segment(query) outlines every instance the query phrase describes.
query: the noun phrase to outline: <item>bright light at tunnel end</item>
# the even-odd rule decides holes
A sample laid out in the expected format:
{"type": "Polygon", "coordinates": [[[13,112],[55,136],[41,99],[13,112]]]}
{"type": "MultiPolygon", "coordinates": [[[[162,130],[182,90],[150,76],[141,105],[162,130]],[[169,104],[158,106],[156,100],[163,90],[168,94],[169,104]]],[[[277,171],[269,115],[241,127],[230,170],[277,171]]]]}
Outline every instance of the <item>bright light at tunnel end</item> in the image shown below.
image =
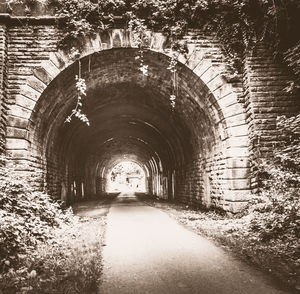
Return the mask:
{"type": "Polygon", "coordinates": [[[137,192],[146,193],[146,177],[145,172],[141,166],[135,162],[126,160],[125,160],[118,163],[112,167],[110,172],[107,173],[107,181],[106,192],[110,193],[115,192],[137,192]]]}

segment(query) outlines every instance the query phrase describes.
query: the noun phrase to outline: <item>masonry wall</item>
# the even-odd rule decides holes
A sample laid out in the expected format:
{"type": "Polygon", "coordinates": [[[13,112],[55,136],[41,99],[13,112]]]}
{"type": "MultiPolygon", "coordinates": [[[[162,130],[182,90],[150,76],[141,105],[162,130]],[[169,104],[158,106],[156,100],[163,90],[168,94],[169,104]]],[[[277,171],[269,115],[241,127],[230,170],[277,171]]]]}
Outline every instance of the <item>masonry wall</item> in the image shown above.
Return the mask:
{"type": "MultiPolygon", "coordinates": [[[[274,146],[281,140],[280,135],[276,129],[276,118],[283,115],[287,116],[295,114],[299,111],[299,97],[294,93],[290,93],[286,90],[294,78],[287,65],[274,60],[272,53],[268,48],[267,44],[259,44],[252,50],[247,53],[244,60],[244,82],[245,104],[248,117],[247,119],[250,132],[250,152],[252,173],[256,171],[256,163],[261,159],[272,155],[274,146]]],[[[257,183],[257,179],[252,177],[251,182],[252,188],[256,189],[257,183]]]]}
{"type": "MultiPolygon", "coordinates": [[[[49,59],[49,53],[57,50],[56,47],[56,36],[57,30],[51,26],[37,26],[33,27],[13,26],[8,29],[8,55],[7,78],[8,82],[7,91],[9,108],[7,122],[6,148],[15,157],[21,160],[25,153],[30,147],[34,150],[40,148],[37,146],[31,146],[28,140],[29,134],[27,134],[28,120],[31,114],[30,110],[35,104],[46,86],[42,81],[43,77],[36,70],[43,61],[49,59]],[[19,147],[16,151],[14,143],[17,139],[19,147]]],[[[45,159],[37,157],[32,152],[30,160],[37,163],[45,159]]]]}
{"type": "MultiPolygon", "coordinates": [[[[226,111],[223,118],[213,127],[217,129],[224,124],[229,137],[223,137],[215,145],[209,154],[195,153],[193,159],[187,163],[183,169],[177,172],[177,184],[178,198],[187,203],[195,205],[205,204],[225,207],[233,203],[244,203],[248,200],[249,188],[248,183],[251,179],[252,189],[256,188],[256,180],[248,173],[249,165],[243,152],[249,147],[251,158],[251,170],[255,171],[255,164],[260,157],[271,155],[273,146],[281,139],[276,130],[276,117],[283,114],[290,115],[297,111],[298,99],[295,95],[287,93],[285,89],[293,77],[285,65],[274,61],[272,54],[264,45],[258,46],[246,55],[244,61],[244,71],[242,76],[229,77],[233,69],[227,67],[226,59],[220,52],[218,43],[213,39],[205,38],[199,30],[185,36],[191,53],[189,60],[185,62],[204,80],[208,81],[215,94],[220,96],[219,101],[226,111]],[[224,80],[224,84],[215,82],[217,76],[210,76],[210,68],[217,69],[224,80]],[[223,94],[229,86],[231,87],[229,94],[223,94]],[[235,94],[240,98],[239,102],[234,101],[235,94]],[[228,187],[229,182],[233,182],[229,192],[228,187]],[[249,133],[250,144],[246,141],[249,133]],[[229,161],[231,168],[226,168],[229,161]],[[208,59],[210,64],[206,65],[208,59]]],[[[40,156],[44,154],[43,144],[34,146],[33,142],[43,141],[44,137],[36,138],[31,138],[28,128],[35,129],[36,120],[29,121],[31,110],[53,77],[59,73],[63,61],[54,57],[53,53],[57,52],[57,41],[58,31],[54,24],[48,25],[37,24],[25,26],[12,24],[0,26],[0,99],[1,107],[0,130],[0,152],[6,151],[21,163],[26,162],[30,169],[34,170],[48,171],[41,179],[46,178],[52,193],[59,194],[62,189],[60,178],[65,171],[60,171],[59,156],[48,158],[40,156]]],[[[215,116],[213,105],[215,103],[208,98],[210,115],[215,116]]],[[[294,52],[287,54],[287,58],[293,62],[294,52]]],[[[76,167],[70,167],[69,174],[76,174],[76,167]]],[[[200,93],[203,89],[197,89],[196,80],[193,91],[200,93]]],[[[72,179],[65,179],[69,187],[72,179]]],[[[41,128],[48,129],[46,125],[41,128]]]]}
{"type": "Polygon", "coordinates": [[[176,171],[176,198],[189,205],[199,206],[203,206],[203,198],[204,196],[202,174],[203,175],[202,163],[203,159],[201,155],[197,156],[194,156],[193,160],[189,162],[186,166],[181,169],[176,171]]]}
{"type": "MultiPolygon", "coordinates": [[[[249,199],[250,195],[248,191],[248,183],[244,180],[246,176],[242,173],[240,177],[241,182],[237,182],[235,189],[230,192],[234,192],[234,197],[228,191],[228,182],[231,177],[227,174],[231,171],[227,169],[227,161],[232,159],[230,158],[226,158],[226,151],[217,145],[213,149],[205,158],[202,153],[196,154],[193,158],[187,165],[177,172],[177,180],[176,184],[177,190],[177,197],[184,203],[197,207],[219,207],[225,210],[230,211],[239,210],[249,199]]],[[[233,172],[239,173],[247,167],[247,162],[242,159],[240,160],[236,160],[236,167],[233,172]]]]}
{"type": "Polygon", "coordinates": [[[5,139],[6,133],[7,99],[7,95],[6,91],[7,87],[7,36],[7,29],[6,25],[0,25],[0,154],[1,154],[5,153],[5,144],[6,140],[5,139]]]}

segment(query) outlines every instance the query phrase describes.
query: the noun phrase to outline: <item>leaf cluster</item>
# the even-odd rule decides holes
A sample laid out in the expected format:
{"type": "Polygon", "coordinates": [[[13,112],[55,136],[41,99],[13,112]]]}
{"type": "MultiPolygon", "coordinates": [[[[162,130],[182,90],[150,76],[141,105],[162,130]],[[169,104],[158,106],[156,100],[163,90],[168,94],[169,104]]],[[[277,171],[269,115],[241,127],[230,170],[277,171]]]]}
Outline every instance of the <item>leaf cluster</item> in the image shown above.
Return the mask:
{"type": "Polygon", "coordinates": [[[11,267],[7,273],[0,275],[0,289],[5,294],[15,293],[32,294],[37,294],[78,293],[89,294],[98,293],[99,279],[102,270],[101,255],[101,246],[105,222],[103,218],[95,220],[81,219],[72,215],[70,223],[64,223],[58,228],[53,228],[52,231],[54,238],[45,242],[40,242],[37,247],[26,254],[19,254],[21,259],[19,267],[11,267]]]}
{"type": "Polygon", "coordinates": [[[172,39],[176,39],[186,33],[188,29],[199,28],[218,37],[227,53],[233,57],[240,58],[245,50],[259,41],[267,41],[276,54],[281,56],[282,52],[296,44],[299,39],[298,29],[300,25],[299,15],[300,11],[300,2],[296,0],[275,1],[271,0],[194,0],[140,0],[136,1],[130,0],[52,0],[51,3],[57,8],[57,14],[60,18],[64,34],[62,41],[66,46],[83,36],[90,35],[114,25],[116,20],[122,19],[125,23],[133,19],[141,19],[149,29],[162,31],[172,39]]]}
{"type": "Polygon", "coordinates": [[[294,242],[300,238],[300,218],[299,209],[300,205],[299,194],[299,190],[289,190],[286,194],[268,195],[264,195],[264,199],[255,200],[258,202],[252,207],[254,216],[250,225],[250,230],[258,233],[259,241],[266,242],[272,240],[277,240],[279,239],[285,242],[294,242]]]}
{"type": "Polygon", "coordinates": [[[93,220],[81,219],[73,215],[70,209],[63,211],[58,203],[51,200],[49,196],[45,193],[37,191],[29,183],[36,178],[36,175],[25,177],[20,172],[15,164],[9,159],[2,157],[0,163],[0,292],[4,294],[19,293],[44,294],[69,293],[98,293],[99,279],[102,268],[101,263],[101,245],[104,226],[104,219],[93,220]]]}
{"type": "Polygon", "coordinates": [[[11,267],[18,266],[20,259],[20,254],[23,254],[32,249],[40,242],[44,242],[52,238],[51,229],[58,226],[62,223],[68,220],[68,215],[65,215],[61,209],[59,204],[51,200],[48,194],[33,189],[25,178],[20,176],[20,172],[17,171],[15,165],[7,166],[0,166],[0,274],[9,271],[11,267]]]}
{"type": "Polygon", "coordinates": [[[49,0],[49,5],[56,8],[56,15],[59,20],[59,25],[64,33],[59,45],[69,48],[82,46],[81,39],[88,35],[92,35],[97,32],[106,30],[113,22],[115,17],[123,14],[125,2],[123,1],[108,1],[70,0],[66,1],[62,0],[49,0]]]}
{"type": "Polygon", "coordinates": [[[300,130],[299,126],[300,118],[300,114],[289,118],[281,117],[277,118],[277,129],[281,136],[281,143],[275,146],[273,156],[267,159],[262,160],[259,165],[257,174],[260,180],[261,190],[260,195],[252,201],[251,209],[255,215],[250,226],[251,230],[258,233],[261,241],[268,241],[276,239],[280,239],[287,242],[294,242],[300,238],[300,200],[299,196],[300,192],[300,130]]]}
{"type": "MultiPolygon", "coordinates": [[[[76,82],[75,86],[77,91],[77,101],[76,105],[74,109],[72,109],[71,114],[66,118],[65,122],[70,123],[73,117],[73,116],[77,118],[84,123],[89,126],[90,124],[89,120],[86,114],[82,112],[83,103],[83,99],[86,95],[86,83],[84,79],[79,76],[76,75],[75,78],[76,82]]],[[[80,66],[80,62],[79,60],[79,64],[80,66]]]]}

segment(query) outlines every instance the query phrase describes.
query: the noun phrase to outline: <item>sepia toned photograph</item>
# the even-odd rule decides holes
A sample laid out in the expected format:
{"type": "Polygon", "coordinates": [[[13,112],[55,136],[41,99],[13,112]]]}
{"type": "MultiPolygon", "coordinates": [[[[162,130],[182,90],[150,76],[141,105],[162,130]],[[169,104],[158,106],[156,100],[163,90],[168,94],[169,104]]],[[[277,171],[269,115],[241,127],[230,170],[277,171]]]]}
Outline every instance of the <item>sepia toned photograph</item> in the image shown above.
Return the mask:
{"type": "Polygon", "coordinates": [[[0,294],[295,294],[300,292],[300,0],[0,0],[0,294]]]}

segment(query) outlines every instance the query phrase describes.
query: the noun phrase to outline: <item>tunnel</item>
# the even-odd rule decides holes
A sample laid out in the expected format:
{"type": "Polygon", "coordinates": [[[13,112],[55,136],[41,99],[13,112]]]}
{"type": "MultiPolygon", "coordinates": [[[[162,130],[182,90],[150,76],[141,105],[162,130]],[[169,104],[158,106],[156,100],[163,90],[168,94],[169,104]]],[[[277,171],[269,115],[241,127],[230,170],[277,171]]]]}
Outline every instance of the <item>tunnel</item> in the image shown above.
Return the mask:
{"type": "Polygon", "coordinates": [[[168,68],[171,59],[162,53],[145,50],[144,58],[150,72],[147,77],[138,70],[138,63],[135,58],[138,49],[128,48],[117,48],[94,53],[77,60],[61,72],[46,88],[37,102],[30,118],[29,130],[30,152],[43,172],[45,186],[51,195],[68,203],[101,197],[107,193],[107,175],[115,165],[125,160],[137,163],[145,172],[147,193],[165,199],[178,200],[196,205],[219,206],[224,202],[224,193],[227,183],[223,178],[227,167],[225,157],[227,133],[224,118],[216,99],[201,79],[186,66],[179,62],[177,66],[177,95],[175,109],[170,105],[170,95],[173,91],[172,74],[168,68]],[[76,103],[75,77],[78,73],[79,65],[82,78],[86,80],[87,94],[83,102],[83,110],[90,122],[89,126],[75,118],[69,123],[64,122],[76,103]]]}

